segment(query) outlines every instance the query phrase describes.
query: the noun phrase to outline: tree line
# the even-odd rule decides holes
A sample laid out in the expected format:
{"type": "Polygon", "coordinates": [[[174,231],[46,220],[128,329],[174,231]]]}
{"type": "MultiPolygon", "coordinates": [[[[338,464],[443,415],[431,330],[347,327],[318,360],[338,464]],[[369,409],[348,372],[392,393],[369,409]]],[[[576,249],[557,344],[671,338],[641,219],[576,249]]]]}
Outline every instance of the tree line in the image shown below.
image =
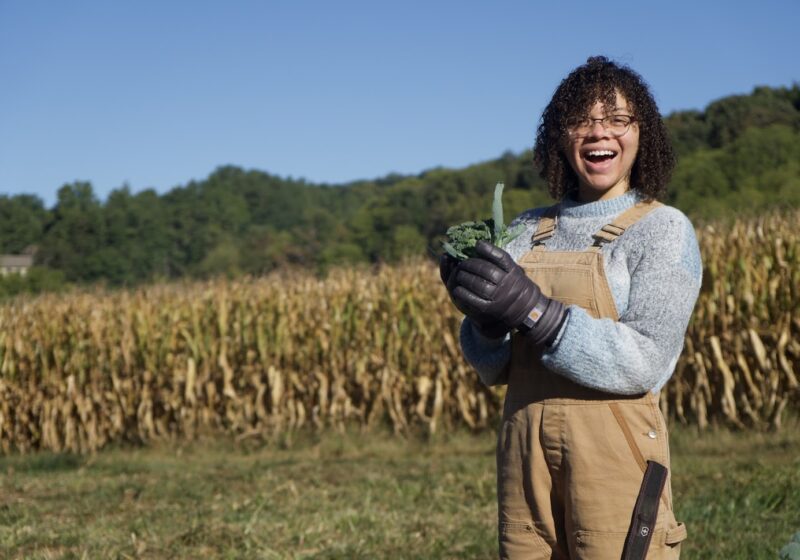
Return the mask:
{"type": "MultiPolygon", "coordinates": [[[[543,181],[533,167],[530,150],[519,154],[507,152],[498,158],[459,169],[434,168],[415,175],[391,174],[381,178],[338,185],[316,184],[232,166],[221,166],[203,181],[193,181],[160,195],[151,189],[133,193],[127,186],[114,190],[101,202],[88,181],[62,185],[53,208],[46,208],[39,197],[24,194],[0,197],[0,253],[17,253],[35,246],[37,265],[26,279],[9,277],[0,281],[0,294],[58,289],[62,285],[101,282],[115,287],[165,279],[266,273],[285,267],[306,267],[324,273],[331,265],[392,262],[413,255],[438,253],[443,234],[450,224],[490,216],[491,194],[497,181],[506,183],[504,203],[508,217],[528,208],[551,203],[543,181]]],[[[697,219],[722,218],[780,207],[800,207],[800,84],[786,88],[757,87],[749,94],[721,98],[702,110],[673,112],[665,120],[679,158],[666,201],[697,219]]]]}

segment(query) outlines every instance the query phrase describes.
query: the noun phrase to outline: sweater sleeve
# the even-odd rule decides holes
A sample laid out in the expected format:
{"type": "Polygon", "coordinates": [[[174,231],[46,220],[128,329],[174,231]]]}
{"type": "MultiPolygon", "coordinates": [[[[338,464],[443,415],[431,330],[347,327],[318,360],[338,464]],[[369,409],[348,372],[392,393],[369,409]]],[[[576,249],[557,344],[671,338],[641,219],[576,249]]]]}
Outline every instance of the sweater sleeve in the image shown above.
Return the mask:
{"type": "Polygon", "coordinates": [[[510,337],[507,333],[502,338],[494,339],[483,336],[474,326],[473,322],[466,316],[462,323],[460,333],[460,342],[465,359],[477,372],[482,382],[488,386],[504,384],[508,382],[506,366],[510,359],[510,337]]]}
{"type": "Polygon", "coordinates": [[[616,322],[608,318],[595,319],[580,307],[570,305],[567,319],[554,345],[542,355],[542,363],[550,369],[580,384],[604,391],[620,394],[632,394],[659,390],[671,376],[683,347],[684,335],[700,289],[702,270],[699,249],[694,231],[688,219],[676,209],[666,207],[660,217],[635,233],[634,226],[626,232],[632,245],[630,264],[630,290],[627,308],[616,322]]]}

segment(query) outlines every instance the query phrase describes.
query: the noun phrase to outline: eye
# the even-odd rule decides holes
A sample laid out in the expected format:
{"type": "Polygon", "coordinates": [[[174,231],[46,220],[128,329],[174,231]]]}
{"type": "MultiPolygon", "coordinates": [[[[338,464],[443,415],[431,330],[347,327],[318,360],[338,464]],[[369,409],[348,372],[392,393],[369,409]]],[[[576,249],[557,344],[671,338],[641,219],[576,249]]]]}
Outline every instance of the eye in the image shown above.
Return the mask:
{"type": "Polygon", "coordinates": [[[588,118],[582,117],[570,117],[566,122],[566,126],[571,129],[574,129],[588,127],[590,126],[590,122],[588,118]]]}
{"type": "Polygon", "coordinates": [[[631,121],[631,117],[626,115],[614,115],[609,118],[611,126],[625,126],[629,125],[631,121]]]}

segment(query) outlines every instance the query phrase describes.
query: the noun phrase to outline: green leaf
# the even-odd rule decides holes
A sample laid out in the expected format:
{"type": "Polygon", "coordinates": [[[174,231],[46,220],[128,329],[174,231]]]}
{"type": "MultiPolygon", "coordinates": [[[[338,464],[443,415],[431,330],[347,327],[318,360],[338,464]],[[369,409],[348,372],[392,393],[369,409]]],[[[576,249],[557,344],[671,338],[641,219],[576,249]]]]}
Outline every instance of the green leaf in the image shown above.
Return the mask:
{"type": "Polygon", "coordinates": [[[492,209],[493,215],[495,239],[499,238],[504,228],[504,222],[502,200],[502,195],[504,188],[504,183],[497,183],[495,188],[492,209]]]}
{"type": "Polygon", "coordinates": [[[461,252],[456,250],[450,243],[444,242],[443,245],[444,250],[453,257],[462,260],[468,257],[461,252]]]}
{"type": "Polygon", "coordinates": [[[513,228],[504,228],[504,229],[500,237],[497,241],[496,245],[501,248],[505,248],[509,243],[515,239],[522,233],[526,230],[524,224],[519,224],[513,228]]]}

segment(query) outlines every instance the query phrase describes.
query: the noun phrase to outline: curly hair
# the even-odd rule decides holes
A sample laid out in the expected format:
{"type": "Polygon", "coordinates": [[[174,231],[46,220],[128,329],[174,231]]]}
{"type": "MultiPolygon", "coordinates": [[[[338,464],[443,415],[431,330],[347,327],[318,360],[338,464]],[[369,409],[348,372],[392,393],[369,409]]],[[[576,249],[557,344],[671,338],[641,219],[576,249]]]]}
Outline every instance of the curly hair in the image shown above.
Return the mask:
{"type": "Polygon", "coordinates": [[[541,177],[547,182],[550,194],[557,200],[562,199],[566,193],[578,188],[578,179],[567,159],[563,149],[567,136],[567,120],[587,116],[595,102],[599,101],[607,108],[615,107],[617,91],[625,98],[638,124],[640,135],[638,153],[631,171],[630,188],[639,191],[646,200],[658,199],[663,197],[675,163],[675,157],[666,127],[647,84],[640,75],[627,66],[618,64],[603,56],[589,57],[585,64],[575,69],[561,82],[543,113],[539,124],[533,153],[535,165],[539,168],[541,177]]]}

